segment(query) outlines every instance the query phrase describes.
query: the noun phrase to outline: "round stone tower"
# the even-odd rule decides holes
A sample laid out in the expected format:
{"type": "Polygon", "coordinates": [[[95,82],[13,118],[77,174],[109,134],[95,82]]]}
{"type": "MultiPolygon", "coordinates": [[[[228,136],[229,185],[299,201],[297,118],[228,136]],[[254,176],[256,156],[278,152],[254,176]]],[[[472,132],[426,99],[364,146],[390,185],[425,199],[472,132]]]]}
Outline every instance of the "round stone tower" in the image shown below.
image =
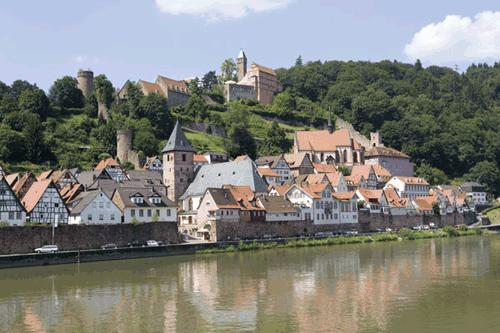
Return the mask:
{"type": "Polygon", "coordinates": [[[80,69],[77,74],[78,88],[81,90],[84,97],[87,98],[93,93],[94,85],[94,81],[93,83],[94,77],[93,72],[90,70],[84,70],[80,69]]]}
{"type": "Polygon", "coordinates": [[[129,151],[132,151],[132,140],[133,132],[130,130],[118,130],[117,133],[117,157],[121,163],[124,163],[129,162],[129,151]]]}

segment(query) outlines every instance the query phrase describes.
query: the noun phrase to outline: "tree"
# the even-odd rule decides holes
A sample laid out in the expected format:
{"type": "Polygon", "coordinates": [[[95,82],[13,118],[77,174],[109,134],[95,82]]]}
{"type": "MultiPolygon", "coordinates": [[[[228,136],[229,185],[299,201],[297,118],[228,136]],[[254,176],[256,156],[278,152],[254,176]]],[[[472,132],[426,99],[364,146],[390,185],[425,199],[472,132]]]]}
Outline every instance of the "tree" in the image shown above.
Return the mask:
{"type": "Polygon", "coordinates": [[[141,151],[147,156],[153,156],[158,154],[158,141],[152,131],[148,130],[137,130],[134,135],[134,142],[133,142],[135,150],[141,151]]]}
{"type": "Polygon", "coordinates": [[[63,78],[56,80],[52,86],[49,91],[49,98],[51,102],[63,109],[68,108],[79,108],[83,107],[84,102],[84,98],[82,93],[78,86],[77,80],[75,78],[68,76],[64,76],[63,78]]]}
{"type": "Polygon", "coordinates": [[[275,97],[271,106],[271,110],[275,113],[281,118],[286,118],[292,115],[294,111],[295,107],[295,101],[292,95],[288,92],[281,92],[275,97]]]}
{"type": "Polygon", "coordinates": [[[224,82],[229,81],[236,81],[237,79],[237,68],[235,63],[233,59],[229,58],[225,60],[224,61],[221,66],[221,76],[220,81],[224,82]]]}
{"type": "Polygon", "coordinates": [[[165,139],[169,137],[172,128],[173,122],[171,115],[168,108],[167,99],[155,93],[152,93],[142,98],[139,104],[136,117],[140,118],[143,117],[147,118],[153,126],[156,137],[160,139],[165,139]]]}
{"type": "Polygon", "coordinates": [[[208,91],[211,91],[214,86],[218,84],[218,80],[215,71],[209,71],[203,76],[202,81],[203,88],[208,91]]]}
{"type": "Polygon", "coordinates": [[[29,160],[36,163],[42,161],[41,157],[43,156],[45,148],[44,143],[44,138],[43,127],[39,115],[27,112],[25,114],[22,132],[27,140],[27,156],[29,160]]]}
{"type": "Polygon", "coordinates": [[[276,121],[273,121],[271,126],[268,131],[266,137],[259,147],[260,155],[275,155],[288,152],[291,147],[291,141],[287,139],[285,131],[280,127],[276,121]]]}
{"type": "Polygon", "coordinates": [[[302,56],[300,55],[299,55],[295,62],[295,66],[302,66],[303,64],[302,56]]]}
{"type": "Polygon", "coordinates": [[[114,95],[115,91],[111,82],[107,78],[104,74],[102,74],[95,77],[94,82],[94,94],[98,102],[104,104],[108,108],[110,107],[114,99],[114,95]]]}
{"type": "Polygon", "coordinates": [[[29,83],[29,82],[22,80],[17,80],[12,83],[10,90],[10,93],[13,98],[17,100],[23,91],[27,90],[31,90],[37,88],[37,86],[29,83]]]}
{"type": "Polygon", "coordinates": [[[202,91],[202,89],[200,81],[198,77],[196,77],[188,83],[188,88],[193,95],[201,95],[202,91]]]}
{"type": "Polygon", "coordinates": [[[433,167],[426,163],[422,163],[416,170],[416,175],[427,180],[431,185],[435,185],[446,184],[449,182],[448,178],[445,173],[441,170],[433,167]]]}
{"type": "Polygon", "coordinates": [[[206,104],[202,97],[198,95],[194,94],[189,98],[189,99],[187,103],[184,107],[184,113],[190,117],[194,120],[199,121],[203,121],[208,118],[208,109],[206,104]]]}
{"type": "Polygon", "coordinates": [[[474,181],[486,186],[487,191],[496,195],[500,195],[500,171],[496,163],[489,161],[481,161],[472,168],[469,171],[464,177],[467,181],[474,181]]]}
{"type": "Polygon", "coordinates": [[[28,111],[39,115],[44,120],[50,113],[50,103],[43,90],[36,88],[34,89],[27,89],[21,92],[18,101],[19,109],[22,111],[28,111]]]}
{"type": "Polygon", "coordinates": [[[8,162],[17,162],[25,160],[27,151],[26,147],[27,145],[27,141],[25,137],[19,132],[13,130],[7,125],[0,124],[0,160],[8,162]]]}
{"type": "Polygon", "coordinates": [[[227,150],[230,156],[235,157],[242,155],[247,155],[254,160],[256,157],[256,144],[254,139],[248,129],[244,124],[240,123],[235,123],[230,129],[228,133],[227,150]]]}

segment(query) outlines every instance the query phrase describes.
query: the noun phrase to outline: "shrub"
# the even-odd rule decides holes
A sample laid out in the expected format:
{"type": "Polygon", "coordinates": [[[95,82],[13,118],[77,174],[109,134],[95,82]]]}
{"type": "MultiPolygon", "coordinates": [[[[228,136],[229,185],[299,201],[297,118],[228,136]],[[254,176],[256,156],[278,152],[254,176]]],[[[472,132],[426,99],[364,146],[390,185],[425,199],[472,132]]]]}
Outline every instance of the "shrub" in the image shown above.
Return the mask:
{"type": "Polygon", "coordinates": [[[402,238],[408,238],[412,233],[412,231],[410,229],[406,228],[402,228],[398,231],[398,235],[402,238]]]}
{"type": "Polygon", "coordinates": [[[8,222],[4,221],[0,221],[0,228],[5,227],[11,226],[10,225],[8,222]]]}
{"type": "Polygon", "coordinates": [[[452,226],[445,226],[443,229],[444,232],[450,237],[456,237],[460,235],[459,231],[452,226]]]}
{"type": "Polygon", "coordinates": [[[459,231],[465,232],[469,230],[467,226],[463,224],[461,225],[459,225],[458,228],[459,231]]]}

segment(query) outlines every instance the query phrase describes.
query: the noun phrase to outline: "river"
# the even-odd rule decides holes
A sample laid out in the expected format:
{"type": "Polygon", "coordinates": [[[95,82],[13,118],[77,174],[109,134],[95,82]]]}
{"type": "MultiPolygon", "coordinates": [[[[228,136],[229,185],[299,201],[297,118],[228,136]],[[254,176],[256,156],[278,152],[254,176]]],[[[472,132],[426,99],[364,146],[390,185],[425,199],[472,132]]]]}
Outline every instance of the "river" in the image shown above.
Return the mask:
{"type": "Polygon", "coordinates": [[[0,332],[313,332],[500,332],[500,236],[472,236],[453,239],[442,239],[291,249],[276,249],[252,252],[172,257],[0,270],[0,332]]]}

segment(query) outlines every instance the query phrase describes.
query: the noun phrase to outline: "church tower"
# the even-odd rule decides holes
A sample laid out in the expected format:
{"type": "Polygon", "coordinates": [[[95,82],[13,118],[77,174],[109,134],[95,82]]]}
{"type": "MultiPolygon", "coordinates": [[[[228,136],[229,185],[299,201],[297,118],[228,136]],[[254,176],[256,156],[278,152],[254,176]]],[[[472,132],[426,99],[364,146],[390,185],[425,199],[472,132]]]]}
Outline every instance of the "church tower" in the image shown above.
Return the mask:
{"type": "Polygon", "coordinates": [[[167,197],[176,203],[179,198],[186,190],[193,178],[194,174],[193,156],[195,151],[185,136],[185,135],[181,128],[179,121],[177,121],[169,139],[162,151],[163,157],[163,180],[164,184],[167,188],[167,197]]]}
{"type": "Polygon", "coordinates": [[[237,74],[238,82],[242,80],[246,74],[247,72],[247,58],[243,50],[240,50],[237,60],[237,74]]]}

